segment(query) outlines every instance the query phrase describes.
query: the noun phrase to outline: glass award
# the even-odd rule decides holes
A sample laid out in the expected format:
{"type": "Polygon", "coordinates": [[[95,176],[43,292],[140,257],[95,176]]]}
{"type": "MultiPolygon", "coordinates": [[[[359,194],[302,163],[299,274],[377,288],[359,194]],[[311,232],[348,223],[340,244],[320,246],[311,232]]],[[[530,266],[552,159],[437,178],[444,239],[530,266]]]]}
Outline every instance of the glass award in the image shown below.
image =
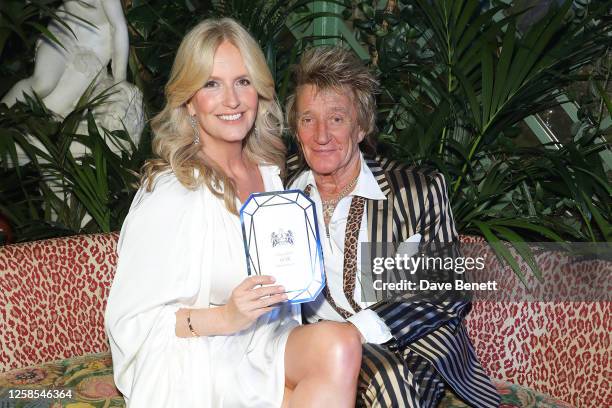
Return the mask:
{"type": "Polygon", "coordinates": [[[251,194],[240,210],[240,216],[249,275],[269,275],[274,276],[278,285],[284,285],[290,303],[302,303],[314,300],[324,287],[325,280],[323,259],[315,207],[314,203],[299,190],[280,191],[251,194]]]}

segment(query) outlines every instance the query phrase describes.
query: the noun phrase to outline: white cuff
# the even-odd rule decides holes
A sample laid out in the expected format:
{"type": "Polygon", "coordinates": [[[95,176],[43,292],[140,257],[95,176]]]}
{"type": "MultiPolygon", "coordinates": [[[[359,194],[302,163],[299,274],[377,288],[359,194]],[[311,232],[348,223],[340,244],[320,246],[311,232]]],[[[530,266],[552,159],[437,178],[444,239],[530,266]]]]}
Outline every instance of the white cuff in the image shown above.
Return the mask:
{"type": "Polygon", "coordinates": [[[350,322],[357,328],[367,343],[380,344],[384,343],[392,339],[392,335],[389,328],[381,318],[373,311],[369,309],[365,309],[346,319],[350,322]]]}

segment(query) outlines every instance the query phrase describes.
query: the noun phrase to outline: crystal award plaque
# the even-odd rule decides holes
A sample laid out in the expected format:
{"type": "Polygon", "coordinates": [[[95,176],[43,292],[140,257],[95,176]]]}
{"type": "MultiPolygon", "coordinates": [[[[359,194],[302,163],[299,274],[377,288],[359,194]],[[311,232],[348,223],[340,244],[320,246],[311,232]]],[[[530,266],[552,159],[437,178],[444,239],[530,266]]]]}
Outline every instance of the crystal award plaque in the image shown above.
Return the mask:
{"type": "Polygon", "coordinates": [[[280,191],[251,194],[240,210],[240,216],[249,275],[270,275],[275,277],[276,283],[285,287],[290,303],[302,303],[314,300],[324,287],[325,281],[323,258],[314,203],[299,190],[280,191]]]}

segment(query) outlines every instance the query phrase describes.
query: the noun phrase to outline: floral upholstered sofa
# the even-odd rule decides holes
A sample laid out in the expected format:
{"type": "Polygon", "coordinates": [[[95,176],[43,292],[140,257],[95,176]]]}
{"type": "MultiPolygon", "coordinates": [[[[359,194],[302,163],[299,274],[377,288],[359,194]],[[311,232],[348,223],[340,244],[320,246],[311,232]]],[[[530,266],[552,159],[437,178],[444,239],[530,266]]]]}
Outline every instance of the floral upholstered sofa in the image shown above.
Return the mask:
{"type": "MultiPolygon", "coordinates": [[[[117,262],[115,251],[118,235],[114,233],[67,237],[0,247],[0,407],[57,407],[80,408],[125,406],[123,400],[113,383],[111,358],[103,325],[103,312],[117,262]]],[[[484,367],[494,379],[502,398],[502,407],[571,407],[602,408],[612,406],[611,378],[612,303],[608,302],[510,302],[476,301],[467,321],[468,329],[484,367]]],[[[463,407],[467,406],[448,392],[440,407],[463,407]]],[[[590,266],[588,262],[571,266],[578,268],[609,268],[611,264],[590,266]]],[[[545,275],[551,259],[536,259],[542,267],[545,275]]],[[[474,238],[462,237],[463,242],[472,242],[474,238]]],[[[506,279],[516,279],[511,271],[506,279]]]]}

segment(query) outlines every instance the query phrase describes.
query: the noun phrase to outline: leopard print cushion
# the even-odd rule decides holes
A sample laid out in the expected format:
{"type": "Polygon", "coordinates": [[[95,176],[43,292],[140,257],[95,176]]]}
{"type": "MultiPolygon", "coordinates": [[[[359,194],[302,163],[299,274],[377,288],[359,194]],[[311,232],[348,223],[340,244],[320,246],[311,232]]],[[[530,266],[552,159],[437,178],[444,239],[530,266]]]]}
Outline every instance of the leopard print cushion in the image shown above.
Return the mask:
{"type": "MultiPolygon", "coordinates": [[[[597,407],[612,406],[612,394],[609,380],[612,376],[611,354],[612,332],[612,302],[536,302],[484,301],[474,303],[473,308],[466,320],[468,331],[483,366],[492,377],[529,387],[579,407],[597,407]]],[[[560,281],[564,289],[576,291],[586,298],[597,295],[601,290],[610,291],[612,282],[601,278],[610,275],[598,272],[611,269],[612,264],[600,260],[577,262],[557,253],[535,254],[535,259],[544,274],[544,284],[538,283],[525,262],[519,262],[528,285],[535,289],[535,297],[543,295],[537,291],[559,290],[560,281]],[[567,279],[567,276],[587,276],[596,278],[583,281],[567,279]]],[[[492,273],[492,277],[507,287],[508,300],[526,297],[525,287],[511,269],[497,265],[497,258],[489,252],[487,269],[492,273]]],[[[473,256],[484,255],[476,243],[485,243],[480,237],[462,237],[463,247],[463,254],[473,256]]]]}
{"type": "Polygon", "coordinates": [[[529,387],[568,402],[577,407],[597,407],[612,406],[612,396],[609,380],[612,376],[611,361],[612,305],[608,303],[558,303],[540,302],[516,304],[476,302],[467,320],[468,331],[483,366],[492,377],[529,387]]]}
{"type": "MultiPolygon", "coordinates": [[[[103,312],[116,265],[116,245],[118,233],[69,237],[0,247],[0,371],[109,350],[103,326],[103,312]]],[[[477,353],[484,367],[492,377],[530,387],[578,407],[595,407],[612,406],[611,378],[612,302],[476,302],[466,322],[477,353]]],[[[577,268],[585,274],[606,266],[598,262],[569,263],[560,256],[536,259],[545,271],[545,280],[556,279],[553,275],[569,268],[577,268]],[[569,264],[560,268],[551,266],[569,264]]],[[[483,242],[477,237],[462,237],[462,242],[483,242]]],[[[500,277],[512,280],[515,274],[509,272],[500,277]]],[[[521,263],[521,267],[527,272],[527,266],[521,263]]]]}
{"type": "Polygon", "coordinates": [[[107,351],[108,346],[103,323],[104,310],[117,263],[116,248],[118,233],[74,236],[0,247],[0,333],[0,371],[96,352],[107,351]]]}

